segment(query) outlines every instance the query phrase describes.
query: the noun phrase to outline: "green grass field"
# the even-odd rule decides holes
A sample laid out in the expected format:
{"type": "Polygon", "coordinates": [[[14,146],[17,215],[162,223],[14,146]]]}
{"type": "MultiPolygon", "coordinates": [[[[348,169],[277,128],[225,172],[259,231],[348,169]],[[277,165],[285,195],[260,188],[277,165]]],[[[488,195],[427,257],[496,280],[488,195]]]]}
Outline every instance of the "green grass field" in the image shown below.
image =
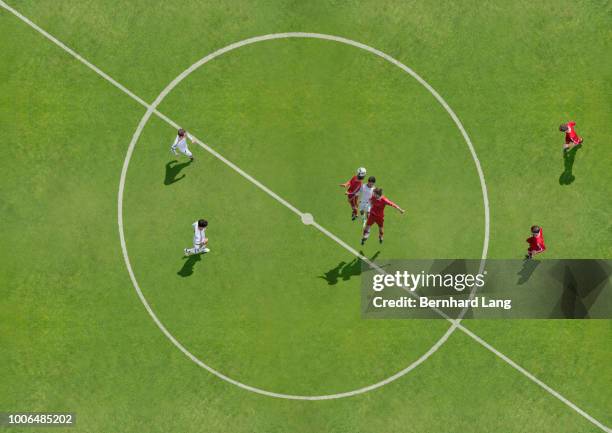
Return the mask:
{"type": "MultiPolygon", "coordinates": [[[[3,225],[0,318],[0,412],[76,412],[77,425],[57,432],[445,432],[599,432],[612,424],[612,320],[466,320],[462,324],[602,424],[595,424],[459,330],[421,366],[384,387],[352,397],[321,401],[296,401],[265,396],[241,389],[205,371],[180,352],[151,320],[132,285],[122,256],[117,221],[119,179],[128,145],[146,109],[7,10],[0,7],[0,132],[5,152],[0,207],[3,225]]],[[[476,2],[210,1],[6,1],[12,7],[148,103],[186,68],[213,51],[249,37],[282,32],[313,32],[346,37],[381,50],[412,68],[441,94],[461,120],[474,145],[486,179],[491,219],[488,258],[522,258],[529,225],[544,226],[548,248],[543,258],[612,258],[612,155],[608,130],[612,116],[612,7],[605,1],[476,2]],[[568,160],[563,158],[558,124],[573,119],[586,143],[568,160]]],[[[299,395],[336,394],[382,381],[417,360],[449,329],[444,320],[363,320],[360,311],[360,262],[356,257],[200,147],[190,144],[195,163],[168,153],[177,131],[153,115],[137,141],[127,174],[123,207],[124,230],[131,263],[145,298],[168,330],[194,355],[233,380],[276,393],[299,395]],[[206,216],[212,253],[185,260],[181,254],[192,238],[191,222],[206,216]]],[[[190,74],[163,101],[158,110],[179,124],[368,258],[379,260],[421,258],[481,258],[485,233],[483,198],[475,164],[464,139],[447,112],[421,84],[400,69],[364,50],[323,39],[281,39],[244,46],[219,57],[190,74]],[[360,249],[360,223],[350,221],[350,210],[339,186],[360,166],[366,166],[389,197],[407,210],[404,216],[387,209],[385,244],[379,245],[374,237],[360,249]]]]}

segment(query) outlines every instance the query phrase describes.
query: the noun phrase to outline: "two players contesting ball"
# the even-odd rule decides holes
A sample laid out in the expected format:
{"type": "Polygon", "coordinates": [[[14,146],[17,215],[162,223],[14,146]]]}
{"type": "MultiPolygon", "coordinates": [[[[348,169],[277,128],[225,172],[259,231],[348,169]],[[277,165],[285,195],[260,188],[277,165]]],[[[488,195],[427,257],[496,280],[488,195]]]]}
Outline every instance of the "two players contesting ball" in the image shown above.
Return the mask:
{"type": "MultiPolygon", "coordinates": [[[[363,183],[367,172],[363,166],[357,169],[356,175],[340,186],[346,189],[345,193],[351,208],[351,220],[353,221],[361,215],[363,222],[363,229],[361,241],[362,246],[369,238],[372,225],[376,224],[379,228],[379,242],[383,244],[384,228],[384,211],[386,206],[390,206],[398,210],[402,214],[406,213],[403,209],[385,196],[384,197],[382,188],[376,188],[376,177],[369,176],[367,183],[363,183]]],[[[201,219],[193,223],[194,233],[193,248],[184,248],[185,256],[209,252],[208,239],[205,235],[205,231],[208,225],[208,221],[201,219]]],[[[537,254],[543,253],[546,249],[544,241],[542,228],[538,226],[531,226],[531,236],[526,240],[529,245],[525,259],[531,259],[537,254]]],[[[571,121],[560,125],[559,130],[565,134],[564,152],[581,145],[584,141],[575,131],[575,122],[571,121]]],[[[191,160],[193,160],[193,155],[186,144],[188,138],[193,144],[196,140],[181,127],[171,147],[171,152],[177,155],[177,149],[191,160]]]]}
{"type": "Polygon", "coordinates": [[[357,170],[357,174],[340,186],[346,188],[346,194],[352,211],[351,218],[354,222],[360,212],[364,220],[364,224],[361,245],[364,245],[369,237],[371,226],[376,223],[379,228],[379,242],[383,244],[384,226],[384,210],[386,206],[390,206],[396,209],[403,215],[405,211],[403,209],[383,195],[383,189],[375,187],[376,177],[370,177],[364,186],[363,181],[366,175],[366,169],[361,167],[357,170]]]}

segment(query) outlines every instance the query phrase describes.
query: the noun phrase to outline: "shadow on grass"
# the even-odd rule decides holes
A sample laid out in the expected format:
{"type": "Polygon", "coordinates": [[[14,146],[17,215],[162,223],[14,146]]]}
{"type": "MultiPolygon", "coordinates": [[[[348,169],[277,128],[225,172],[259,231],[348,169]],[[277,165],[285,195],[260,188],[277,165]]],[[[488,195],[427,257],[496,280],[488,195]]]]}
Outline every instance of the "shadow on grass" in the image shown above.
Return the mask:
{"type": "Polygon", "coordinates": [[[192,275],[194,271],[194,267],[197,262],[201,261],[201,254],[197,254],[182,258],[185,261],[181,269],[176,274],[182,277],[188,277],[192,275]]]}
{"type": "Polygon", "coordinates": [[[564,151],[563,155],[564,169],[563,173],[559,176],[559,185],[569,185],[575,181],[575,177],[573,174],[573,166],[575,161],[576,153],[583,146],[580,144],[567,151],[564,151]]]}
{"type": "Polygon", "coordinates": [[[522,266],[521,270],[517,274],[519,278],[516,285],[521,285],[526,283],[532,275],[535,270],[540,264],[542,262],[532,259],[528,259],[530,260],[525,259],[522,266]]]}
{"type": "MultiPolygon", "coordinates": [[[[321,276],[316,277],[326,280],[330,286],[338,283],[340,279],[347,282],[352,277],[361,275],[361,261],[358,257],[349,262],[341,261],[338,265],[326,272],[321,276]]],[[[369,260],[374,261],[380,253],[378,250],[369,260]]],[[[364,254],[360,250],[360,254],[364,254]]]]}
{"type": "Polygon", "coordinates": [[[165,167],[165,174],[164,185],[170,185],[183,179],[186,175],[184,174],[177,178],[183,168],[184,168],[191,164],[192,160],[182,163],[178,164],[176,159],[167,163],[165,167]]]}

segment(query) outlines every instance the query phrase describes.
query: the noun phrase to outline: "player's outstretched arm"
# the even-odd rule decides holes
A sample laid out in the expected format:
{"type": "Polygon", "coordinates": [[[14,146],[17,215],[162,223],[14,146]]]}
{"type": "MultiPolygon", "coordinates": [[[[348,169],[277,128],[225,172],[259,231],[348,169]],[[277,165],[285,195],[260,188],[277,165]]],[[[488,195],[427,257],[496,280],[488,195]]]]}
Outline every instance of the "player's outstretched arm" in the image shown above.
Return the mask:
{"type": "Polygon", "coordinates": [[[389,200],[388,203],[390,206],[396,209],[402,214],[406,213],[405,212],[405,210],[400,207],[400,206],[393,202],[389,200]]]}

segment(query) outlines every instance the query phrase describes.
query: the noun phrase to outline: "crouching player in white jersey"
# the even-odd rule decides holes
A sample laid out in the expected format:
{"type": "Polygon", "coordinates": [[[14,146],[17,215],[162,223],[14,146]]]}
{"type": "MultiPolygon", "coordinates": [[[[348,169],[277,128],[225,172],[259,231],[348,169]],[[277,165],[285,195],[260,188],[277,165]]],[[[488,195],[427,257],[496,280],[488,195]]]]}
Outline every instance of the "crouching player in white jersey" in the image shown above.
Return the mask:
{"type": "Polygon", "coordinates": [[[373,192],[375,188],[375,184],[376,180],[374,176],[369,176],[367,184],[362,185],[360,189],[360,197],[359,212],[362,217],[363,221],[364,227],[369,216],[371,205],[371,199],[373,192]]]}
{"type": "Polygon", "coordinates": [[[174,142],[171,147],[171,151],[177,156],[177,146],[180,152],[187,156],[190,160],[194,160],[192,152],[188,149],[187,144],[187,139],[188,137],[193,144],[195,140],[191,135],[187,134],[185,130],[181,128],[178,131],[177,137],[176,137],[174,142]]]}
{"type": "Polygon", "coordinates": [[[207,253],[210,251],[208,247],[207,249],[208,240],[205,235],[205,232],[208,225],[208,221],[204,219],[200,219],[192,224],[194,228],[193,248],[185,248],[184,251],[185,256],[203,253],[207,253]]]}

